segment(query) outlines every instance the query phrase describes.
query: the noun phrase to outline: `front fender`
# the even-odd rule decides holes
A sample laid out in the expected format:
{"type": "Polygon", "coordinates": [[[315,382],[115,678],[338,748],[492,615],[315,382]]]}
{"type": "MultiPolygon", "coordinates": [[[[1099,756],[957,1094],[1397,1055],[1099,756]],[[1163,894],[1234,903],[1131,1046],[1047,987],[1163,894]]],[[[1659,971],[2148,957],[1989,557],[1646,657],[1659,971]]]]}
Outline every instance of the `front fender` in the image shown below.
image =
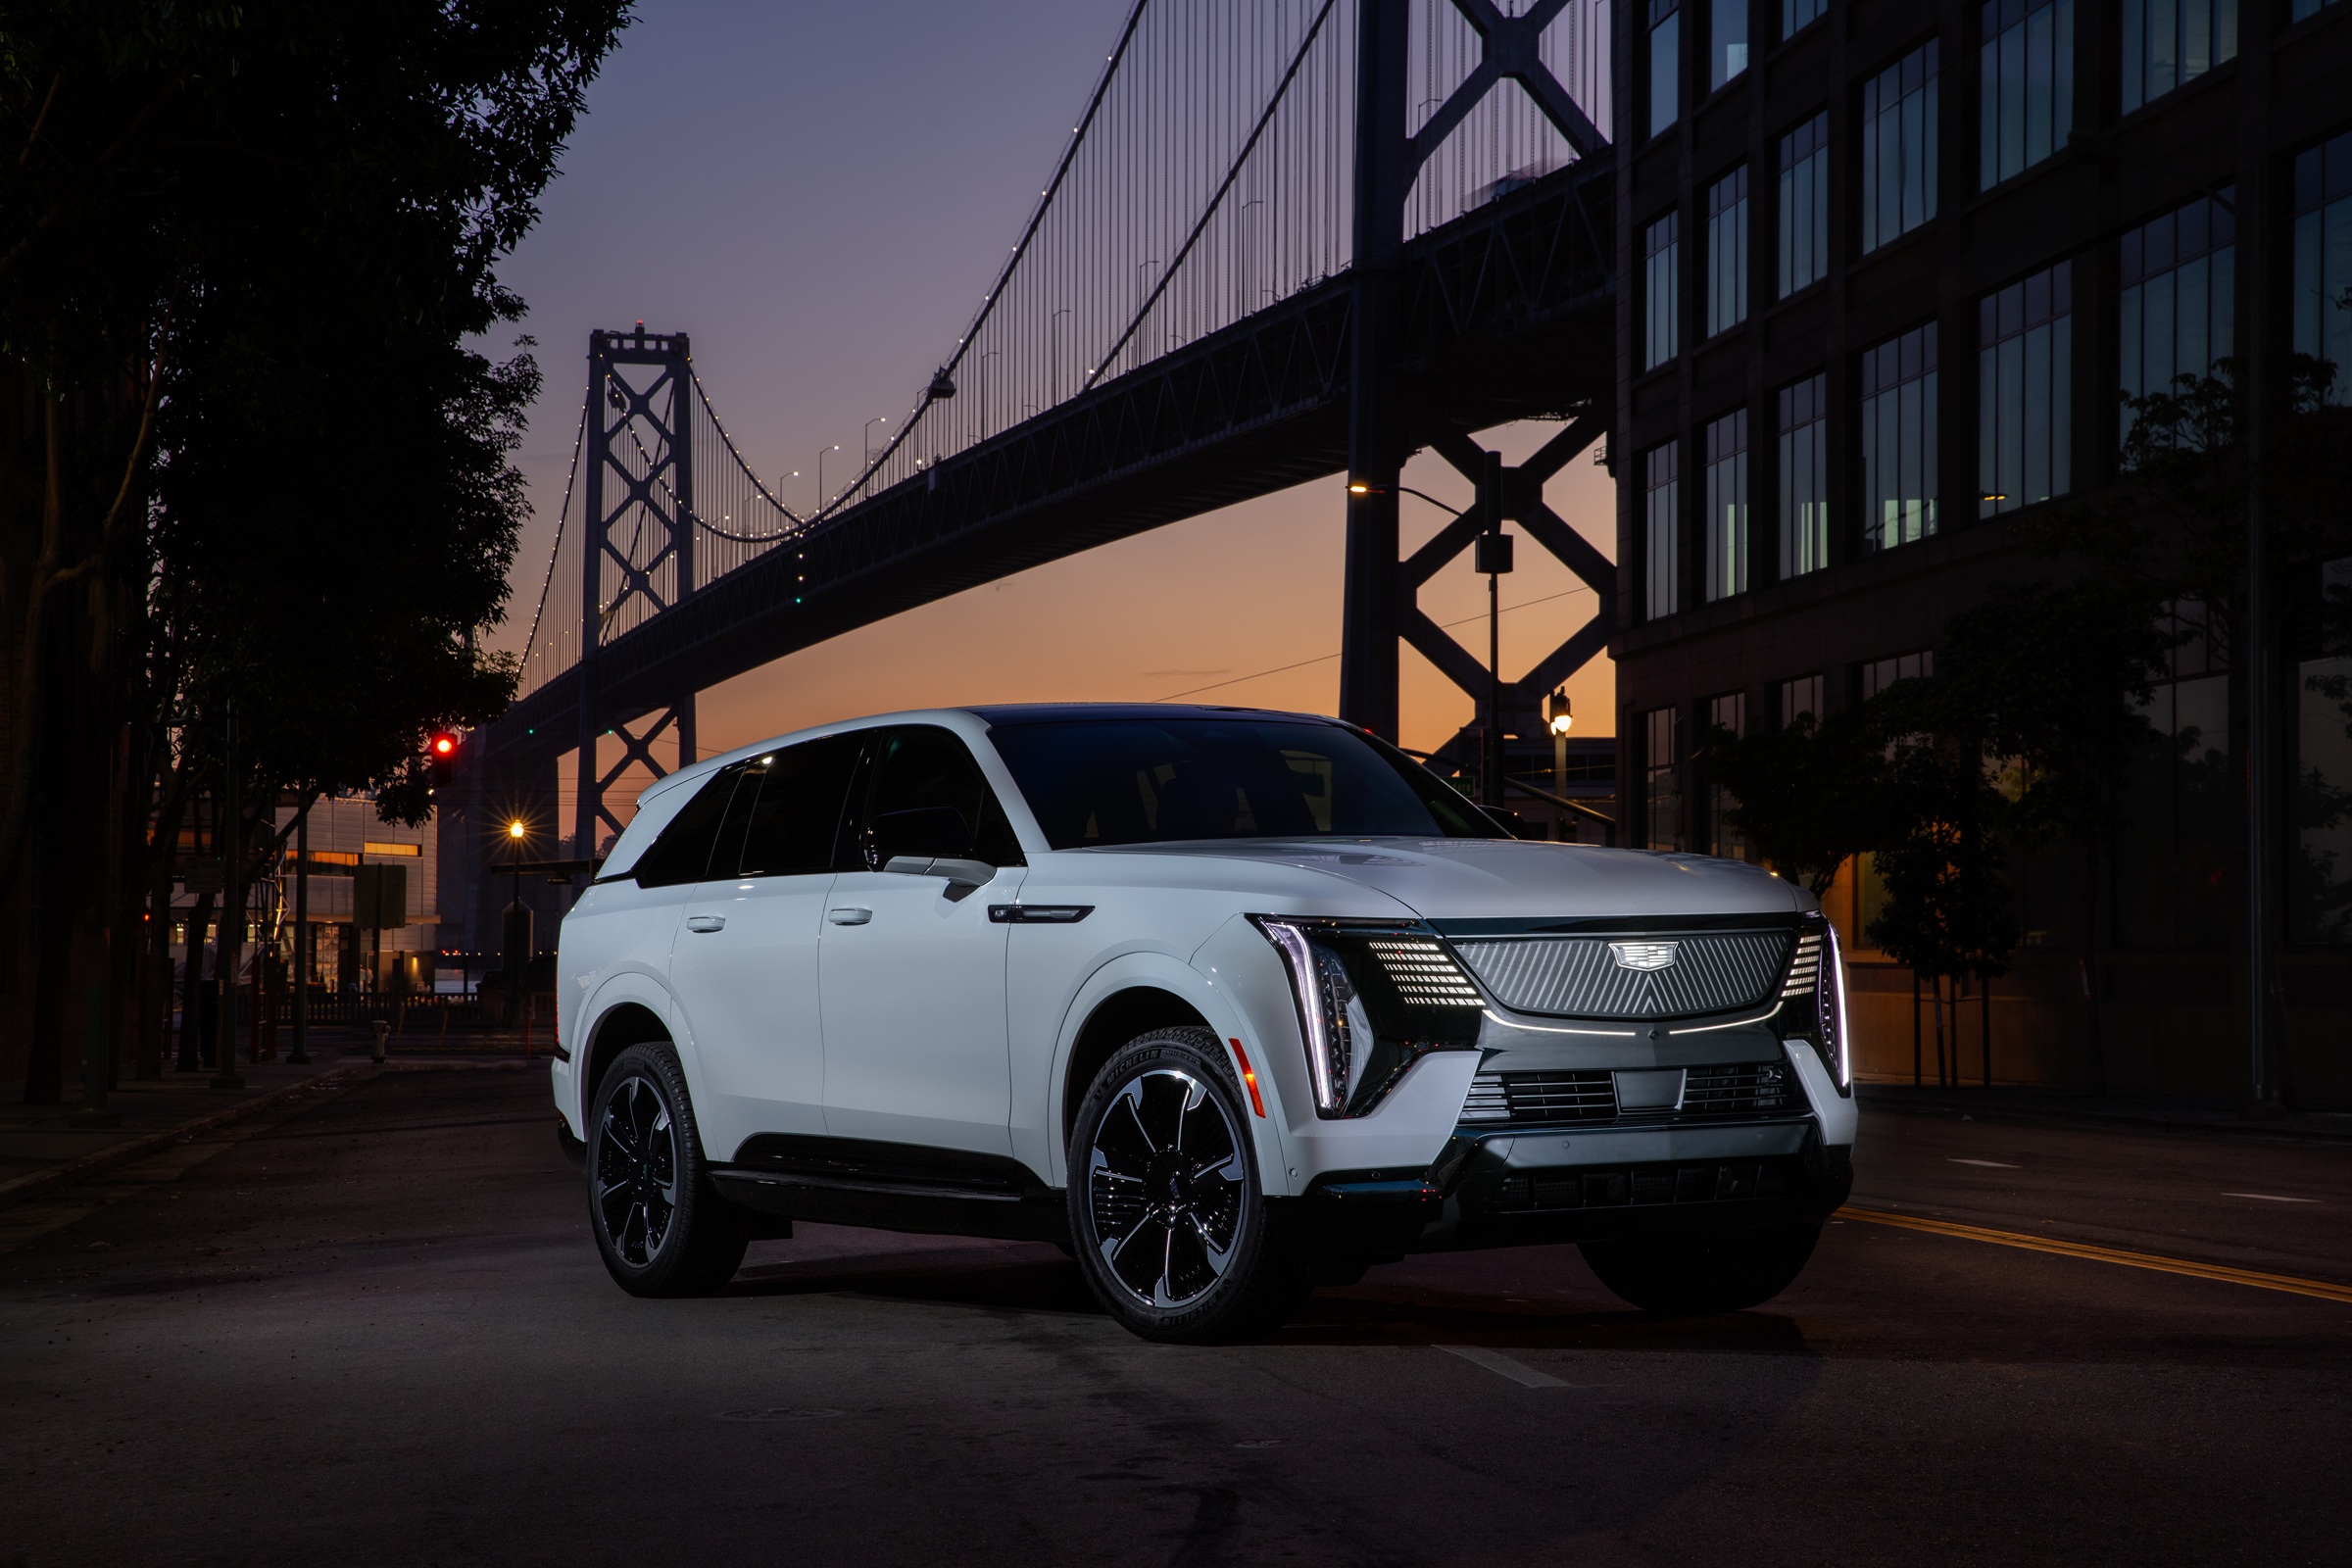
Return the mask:
{"type": "Polygon", "coordinates": [[[1232,1042],[1239,1040],[1253,1069],[1266,1114],[1252,1113],[1245,1092],[1244,1106],[1265,1192],[1275,1196],[1289,1192],[1289,1166],[1279,1095],[1265,1067],[1266,1048],[1257,1029],[1221,984],[1175,956],[1163,953],[1132,952],[1106,959],[1077,989],[1059,1026],[1033,1129],[1014,1128],[1016,1152],[1054,1186],[1065,1186],[1068,1179],[1066,1152],[1060,1134],[1062,1104],[1079,1038],[1096,1011],[1114,995],[1130,989],[1149,988],[1168,992],[1196,1009],[1226,1046],[1230,1061],[1232,1042]]]}

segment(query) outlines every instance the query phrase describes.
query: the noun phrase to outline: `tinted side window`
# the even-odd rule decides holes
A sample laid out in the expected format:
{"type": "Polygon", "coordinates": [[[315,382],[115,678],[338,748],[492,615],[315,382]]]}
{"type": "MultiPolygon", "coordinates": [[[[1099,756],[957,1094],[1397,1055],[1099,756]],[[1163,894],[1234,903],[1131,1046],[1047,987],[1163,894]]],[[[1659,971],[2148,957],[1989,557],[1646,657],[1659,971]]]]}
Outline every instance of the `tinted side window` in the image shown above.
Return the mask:
{"type": "Polygon", "coordinates": [[[963,742],[949,730],[911,726],[889,731],[877,744],[858,859],[867,868],[880,869],[874,840],[874,823],[891,813],[949,809],[961,821],[961,856],[1001,866],[1024,863],[1005,815],[963,742]]]}
{"type": "Polygon", "coordinates": [[[704,878],[722,823],[745,769],[741,763],[718,770],[688,803],[638,862],[636,877],[642,887],[662,887],[694,883],[704,878]]]}
{"type": "Polygon", "coordinates": [[[830,871],[845,801],[864,736],[853,733],[803,743],[752,763],[746,777],[760,780],[743,843],[739,874],[746,877],[830,871]]]}

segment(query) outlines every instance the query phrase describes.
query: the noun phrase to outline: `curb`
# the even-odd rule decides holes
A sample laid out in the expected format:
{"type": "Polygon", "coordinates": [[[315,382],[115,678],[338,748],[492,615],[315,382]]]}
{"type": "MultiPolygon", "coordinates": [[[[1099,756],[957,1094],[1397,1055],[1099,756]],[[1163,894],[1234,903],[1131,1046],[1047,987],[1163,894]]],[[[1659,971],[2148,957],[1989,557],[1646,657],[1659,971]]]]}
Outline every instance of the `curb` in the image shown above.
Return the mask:
{"type": "Polygon", "coordinates": [[[2005,1105],[1963,1106],[1946,1103],[1911,1103],[1873,1096],[1856,1098],[1863,1109],[1900,1115],[1963,1119],[2010,1124],[2063,1124],[2149,1132],[2198,1135],[2232,1140],[2300,1144],[2352,1145],[2352,1128],[2272,1121],[2230,1122],[2113,1111],[2005,1105]]]}
{"type": "Polygon", "coordinates": [[[149,1135],[101,1150],[71,1162],[19,1177],[0,1185],[0,1210],[37,1194],[131,1162],[192,1137],[241,1119],[300,1092],[355,1076],[373,1062],[345,1064],[149,1135]]]}

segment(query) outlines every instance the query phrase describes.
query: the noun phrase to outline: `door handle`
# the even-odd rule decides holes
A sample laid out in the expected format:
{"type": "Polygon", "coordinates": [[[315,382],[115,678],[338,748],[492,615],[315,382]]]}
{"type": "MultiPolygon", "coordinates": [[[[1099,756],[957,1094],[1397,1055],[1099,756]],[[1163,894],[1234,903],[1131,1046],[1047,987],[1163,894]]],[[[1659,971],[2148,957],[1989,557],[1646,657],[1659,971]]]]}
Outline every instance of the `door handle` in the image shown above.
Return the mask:
{"type": "Polygon", "coordinates": [[[723,929],[726,920],[723,916],[703,914],[687,916],[685,924],[690,932],[709,934],[723,929]]]}
{"type": "Polygon", "coordinates": [[[870,922],[873,913],[870,908],[849,906],[828,908],[827,917],[831,923],[841,925],[860,925],[870,922]]]}

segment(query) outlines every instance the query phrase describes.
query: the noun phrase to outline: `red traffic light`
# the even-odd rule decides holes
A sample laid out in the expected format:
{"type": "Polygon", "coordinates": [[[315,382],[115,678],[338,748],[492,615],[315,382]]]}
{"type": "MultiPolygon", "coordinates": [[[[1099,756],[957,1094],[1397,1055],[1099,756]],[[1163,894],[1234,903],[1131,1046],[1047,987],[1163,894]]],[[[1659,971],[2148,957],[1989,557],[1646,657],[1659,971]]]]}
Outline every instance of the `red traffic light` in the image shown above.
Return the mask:
{"type": "Polygon", "coordinates": [[[436,759],[446,759],[454,756],[459,744],[458,737],[454,734],[447,732],[440,732],[433,735],[429,742],[429,750],[436,759]]]}

